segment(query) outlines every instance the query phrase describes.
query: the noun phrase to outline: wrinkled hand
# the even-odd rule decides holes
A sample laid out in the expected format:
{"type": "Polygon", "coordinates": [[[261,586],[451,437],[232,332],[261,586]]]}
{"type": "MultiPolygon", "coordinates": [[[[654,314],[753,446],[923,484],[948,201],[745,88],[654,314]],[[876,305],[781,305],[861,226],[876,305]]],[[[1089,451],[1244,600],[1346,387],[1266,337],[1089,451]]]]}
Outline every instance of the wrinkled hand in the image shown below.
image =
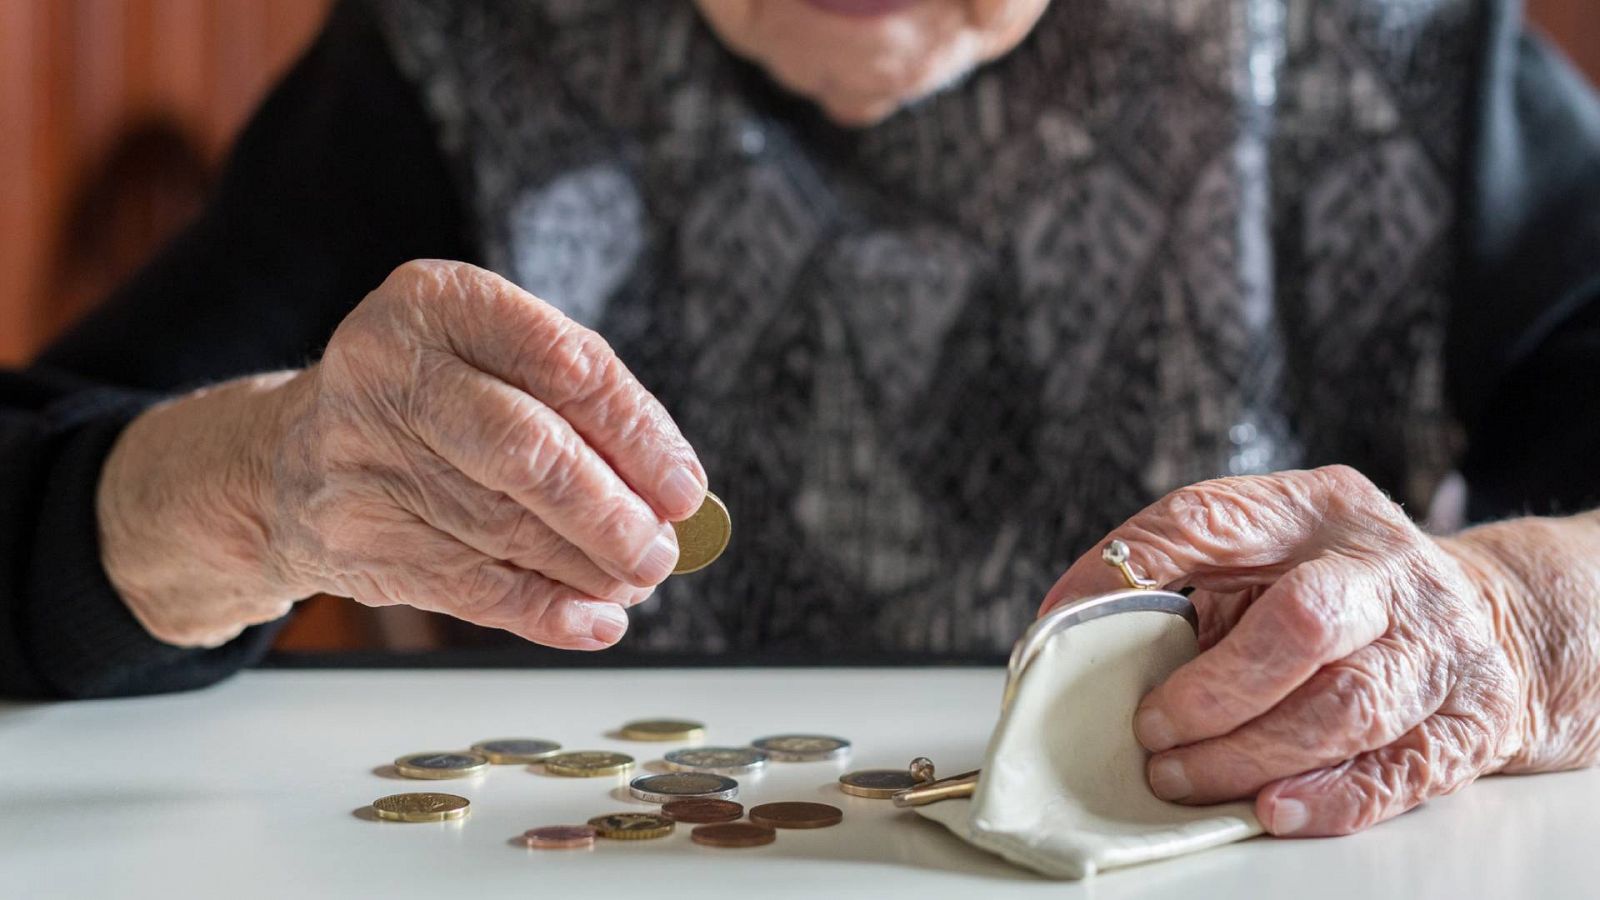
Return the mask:
{"type": "Polygon", "coordinates": [[[641,601],[673,570],[679,550],[669,521],[685,518],[700,506],[707,481],[694,453],[660,404],[630,374],[601,337],[492,273],[460,263],[425,261],[403,264],[337,328],[320,363],[296,376],[286,406],[284,434],[268,483],[267,530],[280,576],[301,591],[339,594],[369,605],[405,604],[508,630],[542,644],[575,649],[597,649],[615,643],[627,627],[626,607],[641,601]]]}
{"type": "MultiPolygon", "coordinates": [[[[1202,652],[1144,698],[1133,720],[1137,737],[1153,753],[1148,765],[1149,785],[1162,799],[1201,805],[1256,795],[1256,812],[1268,831],[1280,835],[1327,835],[1354,832],[1401,813],[1434,796],[1451,793],[1501,766],[1517,752],[1524,732],[1526,680],[1505,643],[1495,570],[1465,547],[1426,536],[1366,478],[1346,467],[1209,481],[1177,490],[1109,534],[1129,543],[1135,568],[1166,587],[1194,586],[1202,652]]],[[[1121,587],[1119,578],[1100,561],[1098,547],[1072,566],[1051,591],[1042,608],[1121,587]]]]}

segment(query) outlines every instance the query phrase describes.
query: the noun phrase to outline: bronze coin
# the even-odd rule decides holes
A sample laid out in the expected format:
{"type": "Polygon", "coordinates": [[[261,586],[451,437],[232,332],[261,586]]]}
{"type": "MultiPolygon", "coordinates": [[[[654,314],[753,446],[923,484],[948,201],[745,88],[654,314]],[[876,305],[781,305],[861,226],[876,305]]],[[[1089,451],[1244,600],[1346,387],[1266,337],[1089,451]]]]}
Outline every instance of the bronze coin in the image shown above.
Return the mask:
{"type": "Polygon", "coordinates": [[[667,818],[686,823],[719,823],[736,821],[744,815],[744,807],[739,803],[725,800],[707,799],[683,799],[668,802],[661,806],[660,813],[667,818]]]}
{"type": "Polygon", "coordinates": [[[525,831],[524,839],[529,847],[541,849],[577,849],[591,847],[595,844],[596,830],[593,826],[544,826],[525,831]]]}
{"type": "Polygon", "coordinates": [[[691,832],[691,838],[693,842],[709,846],[731,848],[759,846],[772,843],[775,839],[776,833],[772,828],[754,824],[734,822],[730,823],[698,825],[691,832]]]}
{"type": "Polygon", "coordinates": [[[831,805],[809,802],[779,802],[760,805],[749,810],[749,820],[755,824],[775,828],[809,829],[833,826],[842,822],[842,810],[831,805]]]}

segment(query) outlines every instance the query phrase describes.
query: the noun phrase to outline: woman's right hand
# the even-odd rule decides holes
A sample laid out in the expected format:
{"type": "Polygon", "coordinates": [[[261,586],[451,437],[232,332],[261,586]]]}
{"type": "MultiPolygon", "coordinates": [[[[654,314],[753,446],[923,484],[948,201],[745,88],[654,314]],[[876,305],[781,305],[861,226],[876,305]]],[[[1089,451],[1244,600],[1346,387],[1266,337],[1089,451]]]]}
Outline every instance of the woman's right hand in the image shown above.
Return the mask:
{"type": "Polygon", "coordinates": [[[216,645],[250,624],[278,617],[293,600],[319,592],[348,596],[371,606],[404,604],[507,630],[544,645],[595,650],[615,643],[626,629],[626,607],[644,600],[675,566],[678,548],[669,522],[692,515],[703,499],[707,479],[694,453],[660,403],[630,374],[601,337],[493,273],[457,262],[418,261],[401,266],[341,322],[319,363],[298,372],[231,383],[151,410],[131,425],[114,450],[101,484],[102,555],[112,582],[152,635],[179,645],[216,645]]]}

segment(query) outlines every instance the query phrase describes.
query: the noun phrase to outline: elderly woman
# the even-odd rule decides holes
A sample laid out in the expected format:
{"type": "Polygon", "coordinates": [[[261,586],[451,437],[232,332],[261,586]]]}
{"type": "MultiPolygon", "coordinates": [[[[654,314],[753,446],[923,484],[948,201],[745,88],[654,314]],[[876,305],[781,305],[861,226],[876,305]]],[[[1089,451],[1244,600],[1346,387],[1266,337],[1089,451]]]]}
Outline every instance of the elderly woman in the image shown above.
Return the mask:
{"type": "Polygon", "coordinates": [[[1195,804],[1251,795],[1274,834],[1330,834],[1360,829],[1486,774],[1588,765],[1600,755],[1600,515],[1600,325],[1600,108],[1578,79],[1521,29],[1509,4],[1475,0],[1195,0],[400,0],[339,5],[320,40],[251,123],[208,215],[103,309],[4,386],[0,682],[12,694],[87,696],[179,689],[210,682],[255,659],[297,599],[322,592],[446,613],[553,647],[645,654],[784,654],[826,659],[994,658],[1038,609],[1115,586],[1105,566],[1073,555],[1120,536],[1149,578],[1195,589],[1207,650],[1148,697],[1135,719],[1159,796],[1195,804]],[[738,533],[729,555],[702,575],[665,581],[678,557],[672,527],[701,503],[709,476],[734,512],[738,533]],[[1442,538],[1423,532],[1391,496],[1420,511],[1490,523],[1442,538]]]}

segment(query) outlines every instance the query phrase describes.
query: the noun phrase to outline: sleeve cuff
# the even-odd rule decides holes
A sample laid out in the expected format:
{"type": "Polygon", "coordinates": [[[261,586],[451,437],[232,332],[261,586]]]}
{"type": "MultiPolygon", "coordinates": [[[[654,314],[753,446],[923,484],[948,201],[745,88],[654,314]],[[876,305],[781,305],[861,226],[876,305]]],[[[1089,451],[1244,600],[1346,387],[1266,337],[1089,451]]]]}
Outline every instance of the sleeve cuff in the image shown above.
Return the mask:
{"type": "Polygon", "coordinates": [[[119,696],[185,690],[208,685],[259,659],[267,650],[278,623],[252,627],[222,647],[206,649],[176,647],[153,638],[138,622],[109,581],[101,563],[96,498],[101,469],[120,433],[136,416],[155,401],[149,395],[97,391],[50,410],[64,438],[59,442],[40,494],[39,513],[23,599],[25,647],[44,686],[58,696],[76,698],[119,696]]]}

